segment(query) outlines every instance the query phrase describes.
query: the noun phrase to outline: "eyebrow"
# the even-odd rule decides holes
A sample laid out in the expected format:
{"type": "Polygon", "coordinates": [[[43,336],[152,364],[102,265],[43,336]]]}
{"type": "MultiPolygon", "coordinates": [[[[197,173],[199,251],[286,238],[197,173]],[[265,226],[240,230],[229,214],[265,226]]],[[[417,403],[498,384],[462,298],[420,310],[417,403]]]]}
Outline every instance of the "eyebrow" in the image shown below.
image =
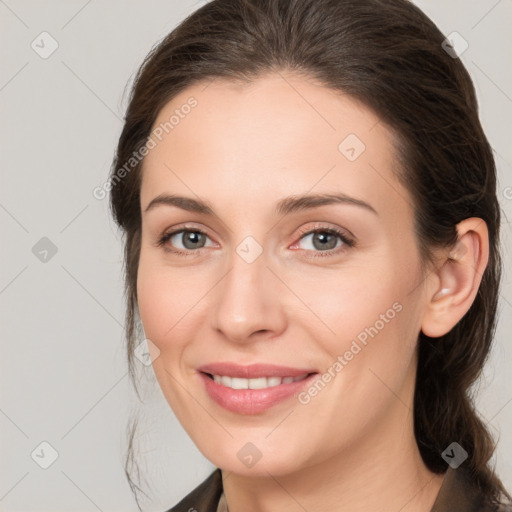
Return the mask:
{"type": "MultiPolygon", "coordinates": [[[[368,203],[364,201],[341,193],[335,194],[314,194],[298,196],[291,196],[283,199],[278,202],[275,210],[278,215],[283,216],[298,211],[306,210],[326,205],[337,204],[346,204],[361,207],[377,215],[377,211],[368,203]]],[[[159,206],[173,206],[188,211],[208,215],[215,215],[214,209],[209,202],[182,196],[175,195],[161,194],[153,199],[144,210],[145,213],[159,206]]]]}

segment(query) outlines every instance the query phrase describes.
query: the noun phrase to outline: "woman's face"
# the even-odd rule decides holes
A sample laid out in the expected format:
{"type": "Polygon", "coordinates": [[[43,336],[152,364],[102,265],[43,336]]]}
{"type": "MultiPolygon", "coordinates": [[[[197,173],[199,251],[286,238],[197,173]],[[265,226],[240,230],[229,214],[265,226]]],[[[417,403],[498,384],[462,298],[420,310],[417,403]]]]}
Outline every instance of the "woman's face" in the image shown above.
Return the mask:
{"type": "Polygon", "coordinates": [[[249,475],[282,475],[337,457],[377,457],[394,445],[389,441],[412,433],[412,404],[416,365],[416,345],[427,295],[413,228],[413,203],[393,173],[396,163],[391,133],[371,111],[352,99],[296,76],[269,74],[243,87],[221,79],[189,87],[164,107],[156,120],[149,152],[145,158],[141,188],[142,238],[137,287],[139,311],[154,358],[153,367],[164,395],[186,431],[208,460],[223,469],[249,475]],[[200,370],[238,379],[216,382],[200,370]],[[304,381],[291,383],[274,378],[309,375],[304,381]]]}

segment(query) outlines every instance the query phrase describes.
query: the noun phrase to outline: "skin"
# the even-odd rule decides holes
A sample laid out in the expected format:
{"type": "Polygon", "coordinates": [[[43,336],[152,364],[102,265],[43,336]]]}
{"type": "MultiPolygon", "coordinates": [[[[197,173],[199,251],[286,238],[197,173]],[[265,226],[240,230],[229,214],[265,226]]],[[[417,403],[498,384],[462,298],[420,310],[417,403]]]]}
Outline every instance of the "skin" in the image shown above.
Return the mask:
{"type": "Polygon", "coordinates": [[[265,75],[245,86],[224,80],[195,84],[171,100],[160,112],[154,126],[165,121],[193,95],[199,104],[145,157],[140,197],[143,223],[138,279],[138,301],[141,318],[153,354],[155,375],[170,406],[198,449],[222,472],[229,512],[285,511],[430,511],[444,478],[430,472],[423,463],[413,433],[413,408],[418,332],[439,336],[449,331],[468,310],[476,294],[488,255],[487,228],[481,219],[467,219],[458,225],[459,243],[451,260],[446,249],[436,252],[436,267],[423,270],[413,226],[413,200],[395,176],[394,135],[373,112],[354,100],[301,77],[284,72],[265,75]],[[397,302],[402,308],[307,405],[292,398],[257,415],[241,415],[223,409],[208,397],[195,368],[215,361],[232,361],[242,365],[259,361],[326,372],[349,348],[354,339],[397,302]],[[353,204],[331,204],[279,216],[274,205],[285,197],[309,193],[342,193],[369,203],[377,213],[353,204]],[[166,251],[156,243],[162,234],[184,225],[207,232],[203,249],[187,249],[180,234],[166,245],[195,254],[185,257],[166,251]],[[350,248],[337,238],[333,255],[314,258],[323,248],[298,230],[334,227],[355,236],[356,245],[350,248]],[[186,211],[175,206],[160,205],[145,211],[152,198],[169,193],[210,202],[214,215],[186,211]],[[350,134],[355,134],[367,147],[355,161],[349,161],[337,146],[350,134]],[[235,249],[249,235],[264,249],[260,256],[248,264],[235,249]],[[245,466],[236,454],[249,441],[261,451],[261,459],[252,467],[245,466]]]}

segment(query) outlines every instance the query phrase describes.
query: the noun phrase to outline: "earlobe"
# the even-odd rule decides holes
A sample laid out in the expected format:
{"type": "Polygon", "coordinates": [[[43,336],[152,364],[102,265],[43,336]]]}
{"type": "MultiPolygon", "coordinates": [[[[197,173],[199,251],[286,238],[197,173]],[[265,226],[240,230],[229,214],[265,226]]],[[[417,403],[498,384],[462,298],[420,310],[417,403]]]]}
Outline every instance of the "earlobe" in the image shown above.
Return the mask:
{"type": "Polygon", "coordinates": [[[475,298],[479,288],[482,276],[488,261],[489,244],[487,226],[482,219],[470,218],[457,224],[458,240],[456,244],[448,254],[441,258],[438,268],[432,275],[430,281],[434,287],[434,292],[427,292],[427,302],[420,330],[429,337],[440,337],[447,333],[456,325],[469,309],[475,298]]]}

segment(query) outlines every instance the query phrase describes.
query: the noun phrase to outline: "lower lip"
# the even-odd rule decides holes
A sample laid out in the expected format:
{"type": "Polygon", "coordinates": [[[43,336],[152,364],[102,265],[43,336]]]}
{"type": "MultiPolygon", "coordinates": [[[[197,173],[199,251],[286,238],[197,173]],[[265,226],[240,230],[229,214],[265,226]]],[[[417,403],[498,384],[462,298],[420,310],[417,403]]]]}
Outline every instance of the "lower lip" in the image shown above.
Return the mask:
{"type": "Polygon", "coordinates": [[[203,372],[198,372],[204,383],[208,394],[217,404],[226,409],[241,414],[256,414],[265,411],[283,401],[293,396],[306,386],[309,386],[318,374],[312,374],[300,381],[274,386],[267,388],[254,390],[250,389],[233,389],[217,383],[203,372]]]}

